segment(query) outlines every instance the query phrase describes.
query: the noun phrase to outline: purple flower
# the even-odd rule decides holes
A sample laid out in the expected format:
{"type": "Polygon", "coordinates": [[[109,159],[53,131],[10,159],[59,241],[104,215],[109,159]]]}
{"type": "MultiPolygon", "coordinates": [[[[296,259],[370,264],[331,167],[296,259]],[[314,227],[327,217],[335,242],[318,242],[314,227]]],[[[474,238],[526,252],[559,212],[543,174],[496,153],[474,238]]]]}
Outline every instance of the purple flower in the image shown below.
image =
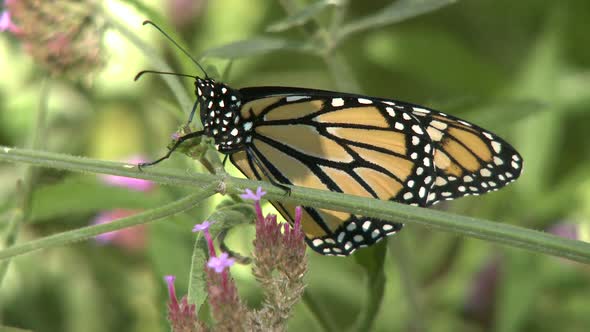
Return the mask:
{"type": "MultiPolygon", "coordinates": [[[[101,180],[108,185],[127,188],[132,190],[145,192],[149,191],[154,188],[154,183],[150,181],[141,179],[125,177],[121,176],[109,175],[101,175],[101,180]]],[[[126,161],[135,165],[146,161],[142,157],[133,157],[129,159],[126,161]]]]}
{"type": "Polygon", "coordinates": [[[200,224],[196,224],[193,228],[192,232],[203,232],[204,235],[207,242],[210,257],[215,257],[216,255],[215,249],[213,243],[212,237],[209,230],[210,226],[215,222],[204,221],[204,222],[200,224]]]}
{"type": "Polygon", "coordinates": [[[225,269],[225,268],[229,268],[231,266],[235,263],[235,259],[229,257],[228,253],[223,252],[217,257],[210,257],[209,261],[207,263],[207,267],[214,270],[218,274],[222,273],[225,269]]]}
{"type": "Polygon", "coordinates": [[[7,31],[8,31],[14,34],[17,34],[21,32],[21,29],[14,24],[11,18],[10,12],[6,11],[3,11],[0,15],[0,32],[7,31]]]}
{"type": "MultiPolygon", "coordinates": [[[[127,228],[98,235],[95,237],[96,241],[102,244],[106,244],[110,243],[130,251],[138,251],[146,247],[147,239],[147,234],[145,225],[139,225],[127,228]]],[[[106,211],[99,213],[91,223],[95,225],[106,223],[119,219],[131,216],[137,214],[140,210],[120,209],[113,209],[115,210],[106,211]]]]}
{"type": "Polygon", "coordinates": [[[245,193],[239,196],[243,199],[249,199],[257,201],[260,201],[262,197],[266,194],[261,187],[258,187],[255,194],[252,190],[248,189],[245,189],[245,193]]]}
{"type": "Polygon", "coordinates": [[[239,196],[243,199],[250,199],[255,201],[255,206],[256,216],[258,221],[261,221],[265,219],[262,210],[260,201],[262,197],[267,193],[263,191],[261,187],[258,187],[255,194],[253,191],[247,188],[244,194],[243,194],[239,196]]]}
{"type": "Polygon", "coordinates": [[[174,140],[178,140],[181,136],[178,132],[174,132],[176,133],[171,134],[171,138],[174,140]]]}
{"type": "Polygon", "coordinates": [[[196,224],[193,228],[192,232],[203,232],[207,230],[209,230],[210,227],[214,222],[205,221],[199,224],[196,224]]]}

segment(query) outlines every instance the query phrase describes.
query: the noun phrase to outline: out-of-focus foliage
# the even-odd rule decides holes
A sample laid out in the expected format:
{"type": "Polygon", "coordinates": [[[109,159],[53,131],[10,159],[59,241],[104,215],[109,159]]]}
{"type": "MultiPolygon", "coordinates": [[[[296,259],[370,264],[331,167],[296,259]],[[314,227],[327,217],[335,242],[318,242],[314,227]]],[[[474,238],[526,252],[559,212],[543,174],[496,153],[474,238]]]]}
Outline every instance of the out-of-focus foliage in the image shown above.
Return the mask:
{"type": "MultiPolygon", "coordinates": [[[[115,20],[159,51],[178,72],[202,75],[193,64],[158,33],[140,24],[150,18],[165,27],[206,66],[222,74],[231,61],[232,67],[224,80],[232,86],[283,85],[358,92],[421,104],[468,119],[505,137],[525,158],[524,174],[516,183],[499,192],[436,206],[462,214],[543,230],[566,223],[575,229],[574,236],[587,238],[590,216],[590,152],[587,135],[590,124],[590,2],[585,0],[472,0],[458,1],[422,0],[374,1],[160,0],[110,0],[103,3],[106,17],[100,54],[102,66],[76,79],[48,75],[28,54],[22,39],[5,31],[0,36],[0,145],[30,147],[44,90],[48,97],[48,114],[41,145],[47,150],[110,160],[124,160],[140,154],[149,159],[161,156],[170,140],[170,134],[184,124],[188,110],[180,110],[174,96],[160,78],[147,76],[135,84],[132,77],[140,70],[150,68],[151,60],[108,22],[115,20]]],[[[324,257],[309,252],[308,292],[318,307],[338,328],[350,327],[368,305],[365,270],[384,275],[384,288],[374,327],[376,331],[430,330],[442,331],[586,331],[590,325],[590,269],[585,266],[408,225],[395,239],[381,270],[365,260],[324,257]]],[[[177,290],[186,290],[194,241],[190,226],[208,218],[222,198],[213,197],[191,211],[148,226],[141,245],[132,249],[123,242],[107,244],[89,241],[13,259],[0,287],[0,325],[35,331],[166,331],[164,275],[175,274],[177,290]]],[[[146,192],[106,186],[97,176],[42,169],[34,177],[30,217],[19,229],[18,242],[90,224],[101,211],[118,209],[141,210],[162,205],[186,194],[185,188],[158,187],[146,192]]],[[[0,164],[0,249],[23,190],[16,182],[25,175],[25,165],[4,164],[0,164]]],[[[242,296],[253,305],[262,300],[249,267],[237,266],[231,268],[242,296]]],[[[251,249],[253,227],[242,225],[231,230],[227,243],[233,249],[246,255],[251,249]]],[[[323,330],[310,309],[301,302],[291,320],[290,330],[323,330]]],[[[181,154],[176,154],[161,167],[206,170],[181,154]]],[[[187,80],[184,85],[192,96],[193,82],[187,80]]]]}

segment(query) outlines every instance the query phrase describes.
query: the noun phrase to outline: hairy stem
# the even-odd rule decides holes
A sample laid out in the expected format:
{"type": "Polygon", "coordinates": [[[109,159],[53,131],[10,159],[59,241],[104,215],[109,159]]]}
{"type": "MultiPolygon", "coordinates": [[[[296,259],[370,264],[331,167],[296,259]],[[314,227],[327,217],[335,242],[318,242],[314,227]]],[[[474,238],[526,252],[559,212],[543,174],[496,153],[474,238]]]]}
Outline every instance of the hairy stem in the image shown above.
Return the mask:
{"type": "Polygon", "coordinates": [[[39,250],[60,246],[94,237],[100,234],[118,230],[129,227],[165,218],[187,210],[193,207],[206,198],[215,193],[216,185],[214,182],[192,194],[161,207],[153,209],[128,217],[116,220],[110,223],[96,225],[84,227],[52,235],[17,245],[0,251],[0,260],[6,259],[39,250]]]}

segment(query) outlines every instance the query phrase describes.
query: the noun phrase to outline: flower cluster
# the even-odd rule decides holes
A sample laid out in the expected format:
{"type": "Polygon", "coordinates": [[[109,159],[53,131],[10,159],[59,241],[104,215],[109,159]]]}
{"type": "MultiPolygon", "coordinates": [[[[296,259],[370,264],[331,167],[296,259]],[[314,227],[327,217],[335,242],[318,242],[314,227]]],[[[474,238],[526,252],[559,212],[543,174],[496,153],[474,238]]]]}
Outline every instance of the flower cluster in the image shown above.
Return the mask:
{"type": "Polygon", "coordinates": [[[91,0],[60,0],[54,1],[32,0],[7,0],[5,3],[7,10],[3,12],[0,18],[0,30],[9,31],[22,40],[25,50],[40,64],[54,74],[63,74],[75,77],[93,70],[103,64],[100,54],[103,31],[102,24],[98,22],[97,8],[98,4],[91,0]]]}
{"type": "MultiPolygon", "coordinates": [[[[287,224],[278,224],[276,215],[263,215],[260,201],[265,193],[260,187],[256,192],[248,191],[241,198],[254,200],[256,213],[256,237],[254,241],[254,263],[253,272],[263,289],[265,297],[262,308],[257,310],[248,308],[239,298],[236,285],[229,273],[229,267],[236,262],[226,253],[216,253],[210,230],[212,222],[206,221],[193,227],[193,232],[202,232],[208,245],[209,259],[205,266],[207,279],[207,292],[215,331],[280,331],[286,329],[286,322],[294,306],[301,298],[305,285],[303,280],[307,267],[304,236],[301,226],[302,209],[298,207],[294,224],[292,228],[287,224]]],[[[168,316],[173,332],[208,331],[207,327],[195,317],[194,306],[190,307],[185,298],[179,301],[173,293],[173,279],[168,277],[167,281],[170,294],[170,301],[168,307],[168,316]]]]}

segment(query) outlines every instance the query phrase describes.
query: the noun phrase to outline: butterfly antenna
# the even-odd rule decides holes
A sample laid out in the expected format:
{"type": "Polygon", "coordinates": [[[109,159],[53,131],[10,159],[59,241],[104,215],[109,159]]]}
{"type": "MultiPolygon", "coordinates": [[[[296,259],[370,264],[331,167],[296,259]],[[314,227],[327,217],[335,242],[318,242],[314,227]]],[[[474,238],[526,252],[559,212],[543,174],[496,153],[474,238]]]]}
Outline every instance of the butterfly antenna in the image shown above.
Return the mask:
{"type": "Polygon", "coordinates": [[[200,69],[205,75],[206,78],[210,78],[209,77],[207,73],[204,69],[192,55],[182,47],[164,31],[157,25],[153,22],[149,20],[143,21],[143,25],[149,24],[151,25],[158,30],[170,41],[179,49],[193,61],[200,69]]]}
{"type": "Polygon", "coordinates": [[[136,81],[142,76],[147,73],[157,74],[168,75],[178,76],[185,77],[189,77],[194,79],[198,78],[196,76],[185,74],[172,72],[168,72],[151,70],[144,70],[142,71],[141,71],[135,76],[134,81],[136,81]]]}

